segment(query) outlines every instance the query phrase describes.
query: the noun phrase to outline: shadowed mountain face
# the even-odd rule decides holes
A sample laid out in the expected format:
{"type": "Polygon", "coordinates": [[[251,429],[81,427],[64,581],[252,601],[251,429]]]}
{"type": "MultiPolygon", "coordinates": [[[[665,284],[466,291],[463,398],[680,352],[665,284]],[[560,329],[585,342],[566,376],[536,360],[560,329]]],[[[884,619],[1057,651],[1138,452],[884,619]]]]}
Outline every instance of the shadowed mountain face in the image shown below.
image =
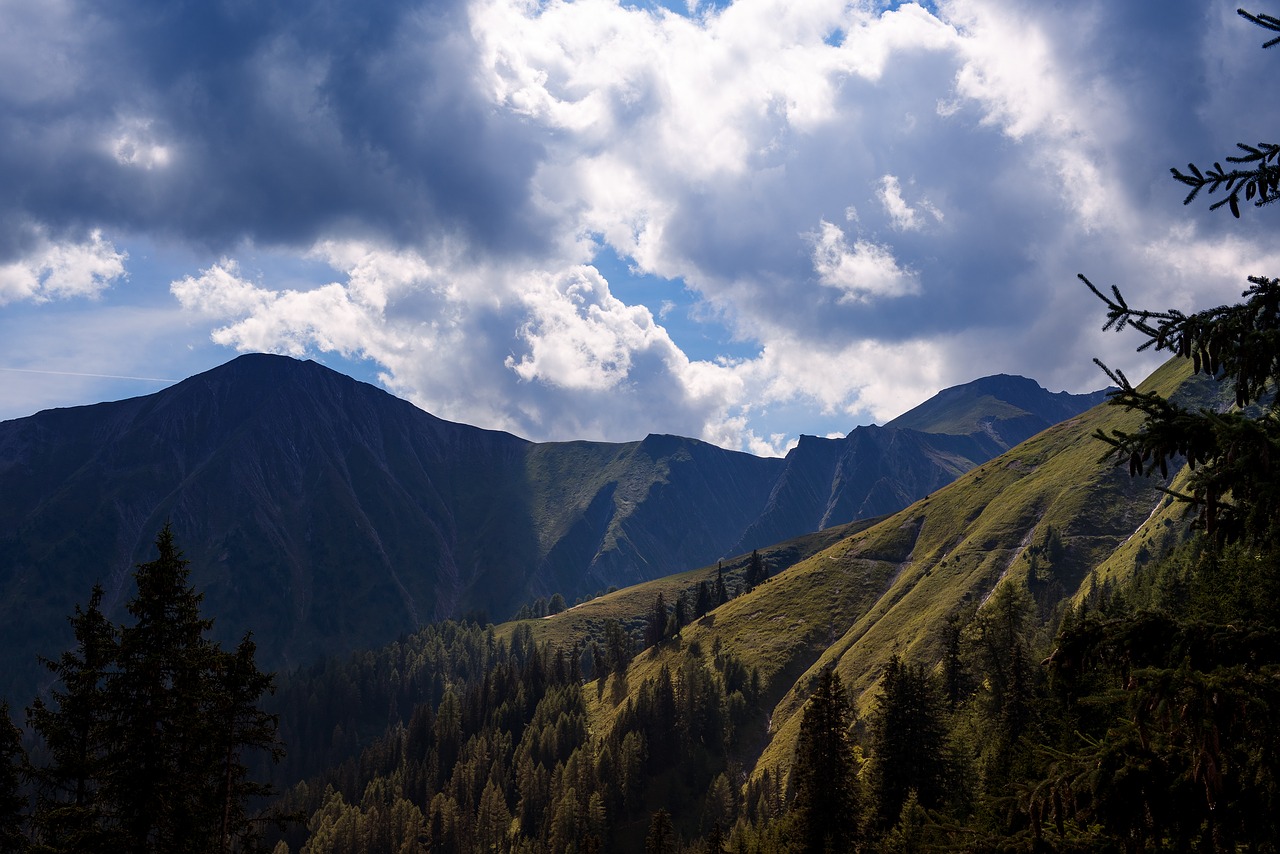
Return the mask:
{"type": "Polygon", "coordinates": [[[151,540],[169,519],[224,642],[252,628],[266,667],[286,667],[328,653],[375,645],[431,619],[480,609],[502,618],[531,597],[559,591],[570,600],[612,585],[626,586],[831,525],[898,510],[1033,432],[1091,405],[1091,398],[1051,395],[1026,379],[990,378],[1016,386],[1017,395],[992,387],[954,395],[946,405],[883,428],[860,428],[839,441],[806,437],[785,459],[760,458],[669,435],[628,443],[531,443],[508,434],[442,421],[395,397],[311,362],[256,354],[243,357],[156,394],[113,403],[50,411],[0,424],[0,640],[10,661],[0,692],[24,698],[35,675],[35,655],[53,656],[70,641],[64,618],[102,582],[108,608],[117,618],[131,591],[130,568],[151,556],[151,540]],[[957,436],[940,431],[955,424],[979,427],[957,436]]]}
{"type": "Polygon", "coordinates": [[[881,427],[858,427],[842,440],[804,436],[786,458],[787,465],[759,518],[749,527],[734,551],[747,551],[844,522],[893,513],[1049,427],[1074,416],[1105,400],[1106,390],[1082,395],[1048,392],[1030,379],[1000,374],[950,388],[881,427]]]}

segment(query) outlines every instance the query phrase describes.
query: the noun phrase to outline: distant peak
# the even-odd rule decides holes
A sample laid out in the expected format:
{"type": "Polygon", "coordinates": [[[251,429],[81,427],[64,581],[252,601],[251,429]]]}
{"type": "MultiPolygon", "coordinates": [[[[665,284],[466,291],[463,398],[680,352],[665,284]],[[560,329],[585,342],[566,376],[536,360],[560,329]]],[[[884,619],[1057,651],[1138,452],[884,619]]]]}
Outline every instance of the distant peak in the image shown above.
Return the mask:
{"type": "Polygon", "coordinates": [[[967,435],[984,429],[996,422],[1029,417],[1039,419],[1046,426],[1062,421],[1092,407],[1103,400],[1105,392],[1101,391],[1080,395],[1063,392],[1050,392],[1034,380],[1016,375],[996,374],[942,390],[937,395],[889,422],[884,426],[917,430],[922,432],[967,435]]]}

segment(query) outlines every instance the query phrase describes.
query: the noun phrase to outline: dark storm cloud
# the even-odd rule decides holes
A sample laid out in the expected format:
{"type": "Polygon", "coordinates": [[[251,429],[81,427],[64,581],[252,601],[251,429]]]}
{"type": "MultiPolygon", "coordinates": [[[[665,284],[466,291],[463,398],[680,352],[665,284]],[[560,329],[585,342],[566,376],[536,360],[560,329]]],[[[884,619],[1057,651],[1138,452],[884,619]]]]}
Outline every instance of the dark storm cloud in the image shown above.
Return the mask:
{"type": "MultiPolygon", "coordinates": [[[[51,96],[25,101],[20,92],[2,88],[0,183],[9,189],[0,200],[0,222],[9,225],[6,256],[20,251],[21,224],[79,236],[93,227],[166,235],[218,249],[246,237],[264,243],[304,245],[338,231],[414,243],[433,233],[461,231],[479,250],[515,249],[540,239],[527,208],[528,183],[540,148],[513,118],[491,111],[476,88],[475,53],[462,3],[374,3],[118,2],[75,9],[85,33],[74,54],[66,57],[73,80],[51,96]]],[[[35,31],[22,61],[38,71],[56,34],[35,31]]]]}

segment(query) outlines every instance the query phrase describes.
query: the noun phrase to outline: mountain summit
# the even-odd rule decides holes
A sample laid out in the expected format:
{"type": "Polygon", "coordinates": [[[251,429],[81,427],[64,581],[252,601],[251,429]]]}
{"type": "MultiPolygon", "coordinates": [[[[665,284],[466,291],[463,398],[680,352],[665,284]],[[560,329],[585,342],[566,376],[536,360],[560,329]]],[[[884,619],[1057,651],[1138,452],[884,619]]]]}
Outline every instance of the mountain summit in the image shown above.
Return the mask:
{"type": "MultiPolygon", "coordinates": [[[[859,428],[840,441],[807,437],[784,459],[760,458],[673,435],[626,443],[578,442],[533,443],[506,433],[443,421],[381,390],[316,364],[278,356],[249,354],[146,397],[40,413],[0,424],[0,641],[13,661],[31,662],[68,644],[64,618],[101,581],[107,610],[122,608],[131,567],[148,559],[150,543],[166,520],[171,523],[223,641],[253,629],[265,665],[274,668],[309,661],[322,654],[372,646],[433,619],[483,610],[501,619],[532,598],[559,592],[568,599],[665,575],[803,533],[899,509],[1003,450],[1019,431],[1092,405],[1092,396],[1048,396],[1067,404],[1062,410],[1033,410],[1019,378],[991,378],[936,411],[969,413],[971,423],[996,425],[959,435],[936,432],[950,422],[933,415],[933,431],[898,425],[859,428]]],[[[12,671],[0,694],[31,684],[35,665],[12,671]]]]}

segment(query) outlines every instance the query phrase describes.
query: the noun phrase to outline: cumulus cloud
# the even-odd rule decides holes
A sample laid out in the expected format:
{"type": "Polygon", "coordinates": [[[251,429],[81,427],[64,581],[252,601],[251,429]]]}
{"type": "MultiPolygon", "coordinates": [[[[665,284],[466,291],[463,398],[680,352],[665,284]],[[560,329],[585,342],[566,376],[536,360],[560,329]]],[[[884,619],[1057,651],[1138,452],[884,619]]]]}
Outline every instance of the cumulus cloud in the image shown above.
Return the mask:
{"type": "Polygon", "coordinates": [[[530,317],[521,327],[519,335],[528,351],[519,360],[509,355],[504,363],[525,381],[540,380],[563,387],[603,391],[615,387],[630,375],[634,356],[656,350],[659,358],[676,357],[678,351],[666,335],[655,323],[648,309],[641,306],[628,306],[610,294],[607,283],[594,268],[580,266],[558,281],[548,281],[523,293],[521,298],[528,308],[530,317]]]}
{"type": "Polygon", "coordinates": [[[125,264],[127,253],[120,251],[98,231],[94,230],[83,241],[54,241],[41,233],[24,256],[0,265],[0,304],[20,300],[39,302],[76,297],[97,297],[106,289],[126,275],[125,264]]]}
{"type": "Polygon", "coordinates": [[[934,4],[764,0],[688,5],[689,14],[608,0],[395,0],[372,11],[354,1],[238,7],[208,4],[159,18],[133,0],[93,16],[76,0],[0,6],[0,185],[0,300],[29,302],[83,294],[124,295],[123,252],[129,234],[173,242],[205,260],[173,278],[172,297],[225,348],[335,354],[376,362],[386,385],[437,414],[542,438],[633,438],[640,431],[684,432],[734,447],[781,452],[796,434],[895,415],[942,386],[1005,370],[1078,391],[1100,384],[1089,357],[1118,355],[1127,342],[1097,334],[1100,316],[1074,274],[1127,284],[1133,301],[1191,307],[1231,300],[1253,264],[1274,264],[1266,228],[1180,208],[1167,165],[1221,154],[1220,120],[1260,112],[1239,109],[1265,58],[1228,12],[1178,0],[1154,20],[1135,4],[946,0],[934,4]],[[712,318],[742,348],[737,357],[691,359],[676,321],[712,318]],[[648,278],[678,282],[682,304],[609,282],[595,266],[604,252],[648,278]],[[309,278],[278,272],[311,264],[309,278]]]}
{"type": "Polygon", "coordinates": [[[919,292],[919,281],[914,273],[899,266],[890,248],[864,240],[857,240],[850,248],[843,232],[838,226],[823,220],[818,233],[812,236],[813,246],[813,265],[822,285],[842,291],[841,302],[864,301],[879,297],[895,297],[919,292]]]}
{"type": "Polygon", "coordinates": [[[726,412],[742,396],[742,383],[732,365],[690,361],[644,307],[626,305],[611,294],[607,281],[591,266],[578,266],[559,273],[535,273],[509,268],[464,269],[464,259],[451,257],[444,248],[430,260],[415,252],[348,243],[319,245],[313,253],[340,274],[340,279],[308,290],[278,289],[245,278],[235,261],[226,259],[196,275],[172,282],[171,290],[186,309],[229,321],[212,332],[214,341],[244,351],[267,351],[296,355],[329,352],[374,360],[385,368],[384,381],[435,414],[550,439],[639,437],[648,432],[669,431],[715,437],[736,447],[744,437],[726,428],[726,412]]]}

